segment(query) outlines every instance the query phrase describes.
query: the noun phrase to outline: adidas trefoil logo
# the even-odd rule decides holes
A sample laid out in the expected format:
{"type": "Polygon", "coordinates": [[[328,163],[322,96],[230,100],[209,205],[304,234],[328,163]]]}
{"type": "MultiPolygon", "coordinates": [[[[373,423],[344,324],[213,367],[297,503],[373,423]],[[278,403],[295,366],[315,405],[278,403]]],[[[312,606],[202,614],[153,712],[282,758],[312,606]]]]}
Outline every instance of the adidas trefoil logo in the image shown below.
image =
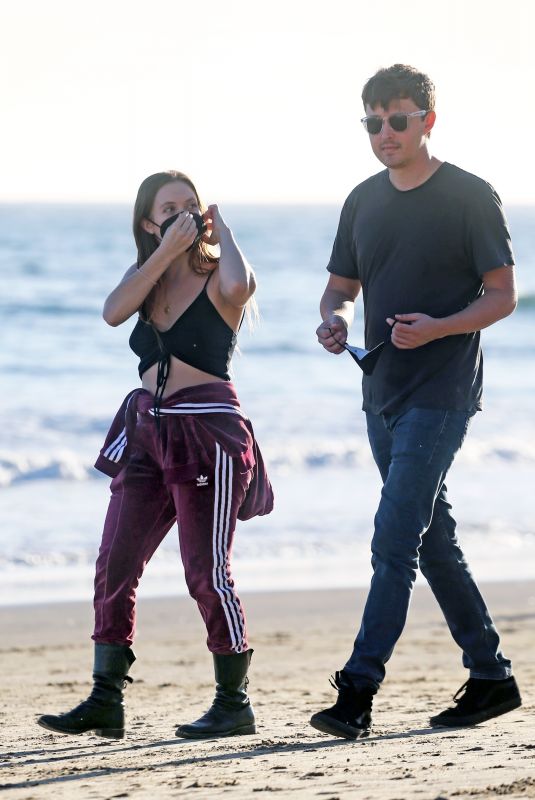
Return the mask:
{"type": "Polygon", "coordinates": [[[208,477],[204,475],[200,474],[196,479],[196,483],[197,487],[207,486],[208,484],[208,477]]]}

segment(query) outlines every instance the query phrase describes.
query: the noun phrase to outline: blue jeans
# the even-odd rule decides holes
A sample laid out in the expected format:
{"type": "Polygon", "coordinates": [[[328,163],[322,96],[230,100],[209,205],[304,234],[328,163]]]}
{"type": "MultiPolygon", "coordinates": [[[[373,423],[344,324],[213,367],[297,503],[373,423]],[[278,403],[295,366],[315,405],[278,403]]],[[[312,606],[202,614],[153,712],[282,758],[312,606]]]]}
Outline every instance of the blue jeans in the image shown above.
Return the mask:
{"type": "Polygon", "coordinates": [[[383,484],[372,543],[372,566],[374,571],[359,633],[355,641],[353,653],[344,668],[357,686],[369,686],[377,690],[385,675],[385,666],[405,625],[412,589],[418,565],[428,582],[440,606],[453,637],[463,652],[463,664],[474,678],[502,679],[512,674],[511,662],[501,654],[498,634],[459,545],[456,535],[456,523],[450,512],[444,481],[449,468],[464,439],[471,416],[469,412],[414,408],[400,415],[367,415],[368,435],[373,455],[382,476],[383,484]]]}

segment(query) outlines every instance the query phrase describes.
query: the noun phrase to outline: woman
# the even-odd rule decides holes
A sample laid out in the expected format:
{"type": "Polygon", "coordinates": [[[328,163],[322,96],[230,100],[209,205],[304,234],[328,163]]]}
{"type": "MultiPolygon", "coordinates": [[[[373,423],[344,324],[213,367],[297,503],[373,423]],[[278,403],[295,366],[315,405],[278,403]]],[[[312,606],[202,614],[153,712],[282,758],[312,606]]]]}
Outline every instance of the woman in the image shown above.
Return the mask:
{"type": "Polygon", "coordinates": [[[212,707],[199,721],[178,727],[177,736],[195,738],[255,733],[254,714],[246,691],[248,667],[252,653],[248,646],[244,613],[230,574],[229,558],[236,521],[272,511],[273,495],[249,421],[242,412],[228,371],[242,317],[255,289],[255,277],[215,204],[203,212],[194,184],[182,173],[171,171],[151,175],[140,186],[134,210],[133,229],[139,257],[107,299],[102,313],[107,324],[119,326],[139,310],[139,317],[129,341],[138,358],[142,388],[130,392],[117,413],[95,466],[112,477],[111,496],[95,575],[94,686],[89,698],[67,714],[41,716],[38,724],[61,733],[93,732],[111,739],[124,737],[123,689],[135,657],[131,649],[135,631],[135,592],[144,568],[176,519],[187,587],[200,608],[208,633],[207,643],[214,659],[216,694],[212,707]],[[210,245],[219,245],[220,257],[213,256],[210,245]]]}

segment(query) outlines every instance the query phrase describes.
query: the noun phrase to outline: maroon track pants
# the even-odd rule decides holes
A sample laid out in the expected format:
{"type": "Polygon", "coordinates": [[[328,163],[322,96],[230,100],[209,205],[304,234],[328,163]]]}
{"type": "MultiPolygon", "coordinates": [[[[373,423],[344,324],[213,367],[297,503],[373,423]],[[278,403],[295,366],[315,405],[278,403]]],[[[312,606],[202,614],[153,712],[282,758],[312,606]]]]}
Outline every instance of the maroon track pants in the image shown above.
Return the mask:
{"type": "MultiPolygon", "coordinates": [[[[191,433],[196,420],[186,415],[162,416],[160,433],[156,427],[154,419],[146,410],[138,414],[128,461],[111,483],[111,497],[96,567],[95,586],[95,627],[93,638],[96,642],[131,645],[134,640],[136,589],[146,565],[176,520],[178,524],[180,550],[189,593],[196,601],[208,631],[207,644],[210,651],[220,654],[240,653],[248,649],[244,610],[234,588],[229,561],[238,510],[242,504],[251,478],[251,469],[244,469],[243,459],[230,455],[215,438],[204,441],[202,471],[197,473],[194,463],[183,465],[186,478],[179,482],[165,483],[164,471],[169,462],[169,450],[191,452],[191,433]]],[[[221,414],[221,425],[225,425],[229,414],[221,414]]],[[[209,417],[220,422],[214,413],[209,417]]]]}

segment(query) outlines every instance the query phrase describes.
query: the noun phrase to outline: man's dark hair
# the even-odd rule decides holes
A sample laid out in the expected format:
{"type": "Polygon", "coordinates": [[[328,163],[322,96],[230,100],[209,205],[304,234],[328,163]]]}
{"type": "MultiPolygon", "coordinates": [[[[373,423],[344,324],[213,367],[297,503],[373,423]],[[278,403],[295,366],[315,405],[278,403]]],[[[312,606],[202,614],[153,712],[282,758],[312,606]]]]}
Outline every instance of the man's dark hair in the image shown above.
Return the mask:
{"type": "Polygon", "coordinates": [[[434,110],[435,102],[435,87],[430,78],[410,65],[396,64],[388,68],[381,69],[367,81],[363,89],[362,96],[364,106],[369,105],[372,109],[380,105],[386,110],[392,101],[400,99],[411,99],[420,110],[434,110]]]}

